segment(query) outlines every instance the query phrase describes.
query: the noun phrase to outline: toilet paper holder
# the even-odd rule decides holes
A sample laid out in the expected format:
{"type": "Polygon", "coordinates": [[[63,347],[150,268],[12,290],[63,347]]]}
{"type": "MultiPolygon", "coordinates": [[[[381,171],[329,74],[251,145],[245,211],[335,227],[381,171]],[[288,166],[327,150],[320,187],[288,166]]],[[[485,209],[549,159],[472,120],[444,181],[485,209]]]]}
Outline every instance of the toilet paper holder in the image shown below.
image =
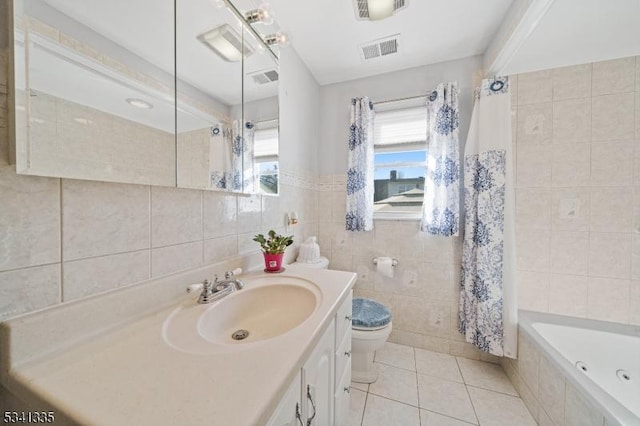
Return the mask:
{"type": "MultiPolygon", "coordinates": [[[[394,258],[392,258],[392,266],[395,267],[398,265],[398,260],[394,258]]],[[[374,257],[376,258],[373,258],[373,264],[377,265],[378,263],[379,258],[378,257],[374,257]]]]}

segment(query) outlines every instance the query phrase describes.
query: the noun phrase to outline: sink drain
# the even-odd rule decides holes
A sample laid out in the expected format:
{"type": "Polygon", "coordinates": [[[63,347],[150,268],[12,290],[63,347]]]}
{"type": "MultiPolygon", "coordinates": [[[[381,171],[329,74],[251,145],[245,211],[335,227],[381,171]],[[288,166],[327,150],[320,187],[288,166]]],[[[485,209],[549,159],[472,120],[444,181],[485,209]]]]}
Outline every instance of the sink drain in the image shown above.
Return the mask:
{"type": "Polygon", "coordinates": [[[233,340],[238,340],[238,341],[246,339],[249,335],[249,331],[242,329],[234,332],[231,337],[232,337],[233,340]]]}

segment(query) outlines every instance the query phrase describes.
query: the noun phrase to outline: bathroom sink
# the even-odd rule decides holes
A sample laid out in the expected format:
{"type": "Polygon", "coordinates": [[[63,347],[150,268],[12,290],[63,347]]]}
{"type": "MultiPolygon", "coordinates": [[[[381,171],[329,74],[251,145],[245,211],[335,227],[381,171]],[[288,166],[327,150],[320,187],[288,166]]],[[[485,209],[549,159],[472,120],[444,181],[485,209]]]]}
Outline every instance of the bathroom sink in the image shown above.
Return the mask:
{"type": "Polygon", "coordinates": [[[174,310],[165,321],[163,325],[163,337],[166,343],[175,348],[190,353],[213,353],[241,349],[246,346],[278,337],[299,326],[314,313],[320,302],[321,294],[317,286],[310,281],[301,278],[286,276],[265,276],[245,281],[245,288],[237,291],[210,305],[198,305],[191,301],[174,310]]]}

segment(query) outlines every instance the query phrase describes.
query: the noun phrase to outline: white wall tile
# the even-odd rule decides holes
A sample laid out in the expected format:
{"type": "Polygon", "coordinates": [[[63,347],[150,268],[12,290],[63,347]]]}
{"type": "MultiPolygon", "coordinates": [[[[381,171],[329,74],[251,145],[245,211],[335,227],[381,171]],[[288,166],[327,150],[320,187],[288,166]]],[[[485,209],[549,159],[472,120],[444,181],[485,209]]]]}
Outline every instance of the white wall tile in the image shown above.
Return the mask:
{"type": "Polygon", "coordinates": [[[615,142],[604,142],[591,144],[591,186],[630,186],[633,182],[633,169],[634,147],[633,141],[619,141],[615,142]]]}
{"type": "Polygon", "coordinates": [[[634,135],[634,105],[635,101],[633,93],[623,93],[621,94],[605,95],[592,98],[592,141],[611,140],[626,140],[633,139],[634,135]]]}
{"type": "Polygon", "coordinates": [[[581,143],[576,145],[564,144],[553,144],[552,174],[552,187],[570,187],[589,186],[591,161],[590,156],[590,143],[581,143]]]}
{"type": "Polygon", "coordinates": [[[590,218],[590,188],[554,188],[552,194],[552,202],[551,225],[553,232],[560,231],[588,231],[590,218]]]}
{"type": "Polygon", "coordinates": [[[590,236],[589,249],[589,275],[595,277],[604,277],[624,279],[629,279],[631,272],[631,235],[627,233],[600,233],[592,232],[590,236]]]}
{"type": "Polygon", "coordinates": [[[593,63],[593,77],[592,84],[593,96],[634,91],[635,83],[635,57],[624,58],[606,61],[593,63]]]}
{"type": "Polygon", "coordinates": [[[518,75],[518,105],[532,104],[536,103],[551,102],[552,98],[552,86],[551,71],[547,70],[543,71],[527,73],[518,75]]]}
{"type": "Polygon", "coordinates": [[[558,314],[582,317],[587,317],[588,278],[585,276],[558,274],[552,273],[550,278],[549,299],[549,312],[558,314]]]}
{"type": "Polygon", "coordinates": [[[550,267],[550,231],[538,230],[530,230],[525,228],[517,230],[518,239],[516,243],[517,255],[517,268],[522,271],[548,272],[550,267]]]}
{"type": "Polygon", "coordinates": [[[630,281],[610,278],[605,278],[589,277],[588,284],[588,318],[618,322],[628,322],[629,318],[630,281]]]}
{"type": "Polygon", "coordinates": [[[631,232],[632,228],[633,204],[632,187],[608,187],[606,188],[592,188],[591,193],[591,223],[590,228],[592,232],[631,232]]]}
{"type": "Polygon", "coordinates": [[[204,240],[204,263],[212,263],[220,261],[220,260],[238,255],[238,239],[236,234],[231,236],[204,240]]]}
{"type": "Polygon", "coordinates": [[[561,273],[579,275],[586,275],[588,270],[589,248],[589,232],[576,232],[558,231],[551,234],[551,270],[555,273],[561,273]]]}
{"type": "Polygon", "coordinates": [[[517,154],[517,164],[516,171],[517,181],[516,183],[518,187],[549,187],[551,184],[551,147],[548,145],[524,145],[518,147],[517,154]]]}
{"type": "Polygon", "coordinates": [[[59,179],[45,178],[16,175],[14,166],[0,166],[0,227],[0,271],[20,268],[56,262],[60,262],[60,216],[59,179]]]}
{"type": "Polygon", "coordinates": [[[46,307],[60,302],[60,263],[4,272],[0,272],[0,321],[27,312],[46,307]]]}
{"type": "Polygon", "coordinates": [[[631,282],[630,287],[629,313],[629,322],[633,324],[640,325],[640,281],[635,280],[631,282]]]}
{"type": "Polygon", "coordinates": [[[551,142],[553,132],[552,105],[551,103],[523,105],[518,108],[517,119],[517,135],[516,139],[518,144],[542,144],[551,142]]]}
{"type": "Polygon", "coordinates": [[[203,241],[188,243],[152,249],[151,258],[151,265],[152,277],[156,277],[169,274],[183,270],[196,267],[202,265],[203,261],[203,241]]]}
{"type": "Polygon", "coordinates": [[[63,265],[63,279],[62,296],[63,302],[94,294],[142,281],[150,278],[150,250],[124,253],[66,262],[63,265]]]}
{"type": "Polygon", "coordinates": [[[269,230],[261,230],[261,213],[262,209],[261,204],[261,199],[259,195],[251,195],[247,196],[241,194],[238,198],[238,233],[265,233],[269,230]]]}
{"type": "Polygon", "coordinates": [[[544,273],[525,271],[520,271],[518,275],[518,305],[520,309],[524,309],[544,312],[548,312],[549,300],[549,273],[544,273]]]}
{"type": "Polygon", "coordinates": [[[149,198],[150,188],[146,186],[72,180],[63,179],[62,184],[63,261],[134,251],[149,248],[150,244],[150,205],[149,198]]]}
{"type": "Polygon", "coordinates": [[[527,188],[518,188],[516,191],[516,225],[520,228],[538,229],[547,230],[551,228],[551,189],[527,188]]]}
{"type": "Polygon", "coordinates": [[[166,188],[153,186],[151,190],[151,204],[152,244],[153,248],[202,240],[203,236],[202,219],[202,191],[197,190],[166,188]]]}
{"type": "Polygon", "coordinates": [[[593,405],[589,403],[583,395],[572,385],[567,380],[565,395],[566,400],[565,404],[565,426],[602,426],[604,421],[603,417],[593,405]]]}
{"type": "Polygon", "coordinates": [[[209,239],[233,235],[237,234],[238,223],[237,218],[237,195],[214,191],[203,191],[203,206],[204,239],[209,239]]]}
{"type": "Polygon", "coordinates": [[[552,70],[553,86],[553,101],[580,98],[587,98],[591,97],[591,64],[584,64],[580,65],[559,68],[552,70]]]}
{"type": "Polygon", "coordinates": [[[577,99],[553,102],[553,143],[563,143],[586,142],[591,139],[591,111],[592,107],[590,97],[583,99],[577,99]]]}

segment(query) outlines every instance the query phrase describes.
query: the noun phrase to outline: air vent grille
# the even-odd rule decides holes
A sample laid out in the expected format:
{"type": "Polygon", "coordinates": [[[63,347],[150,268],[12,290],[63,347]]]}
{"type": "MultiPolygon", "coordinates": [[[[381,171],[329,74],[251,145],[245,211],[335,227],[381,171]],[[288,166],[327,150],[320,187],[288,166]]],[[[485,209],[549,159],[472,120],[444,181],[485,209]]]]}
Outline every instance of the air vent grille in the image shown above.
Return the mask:
{"type": "Polygon", "coordinates": [[[383,39],[375,40],[364,44],[360,46],[361,59],[368,60],[380,57],[398,53],[399,49],[399,42],[400,34],[395,34],[397,35],[390,36],[383,39]]]}
{"type": "MultiPolygon", "coordinates": [[[[367,0],[353,0],[357,19],[362,20],[369,20],[369,12],[368,7],[367,0]]],[[[403,8],[407,6],[408,0],[394,0],[394,13],[403,8]]]]}
{"type": "Polygon", "coordinates": [[[279,80],[279,73],[275,70],[262,70],[264,71],[259,71],[248,75],[253,78],[254,83],[260,85],[266,84],[279,80]]]}

